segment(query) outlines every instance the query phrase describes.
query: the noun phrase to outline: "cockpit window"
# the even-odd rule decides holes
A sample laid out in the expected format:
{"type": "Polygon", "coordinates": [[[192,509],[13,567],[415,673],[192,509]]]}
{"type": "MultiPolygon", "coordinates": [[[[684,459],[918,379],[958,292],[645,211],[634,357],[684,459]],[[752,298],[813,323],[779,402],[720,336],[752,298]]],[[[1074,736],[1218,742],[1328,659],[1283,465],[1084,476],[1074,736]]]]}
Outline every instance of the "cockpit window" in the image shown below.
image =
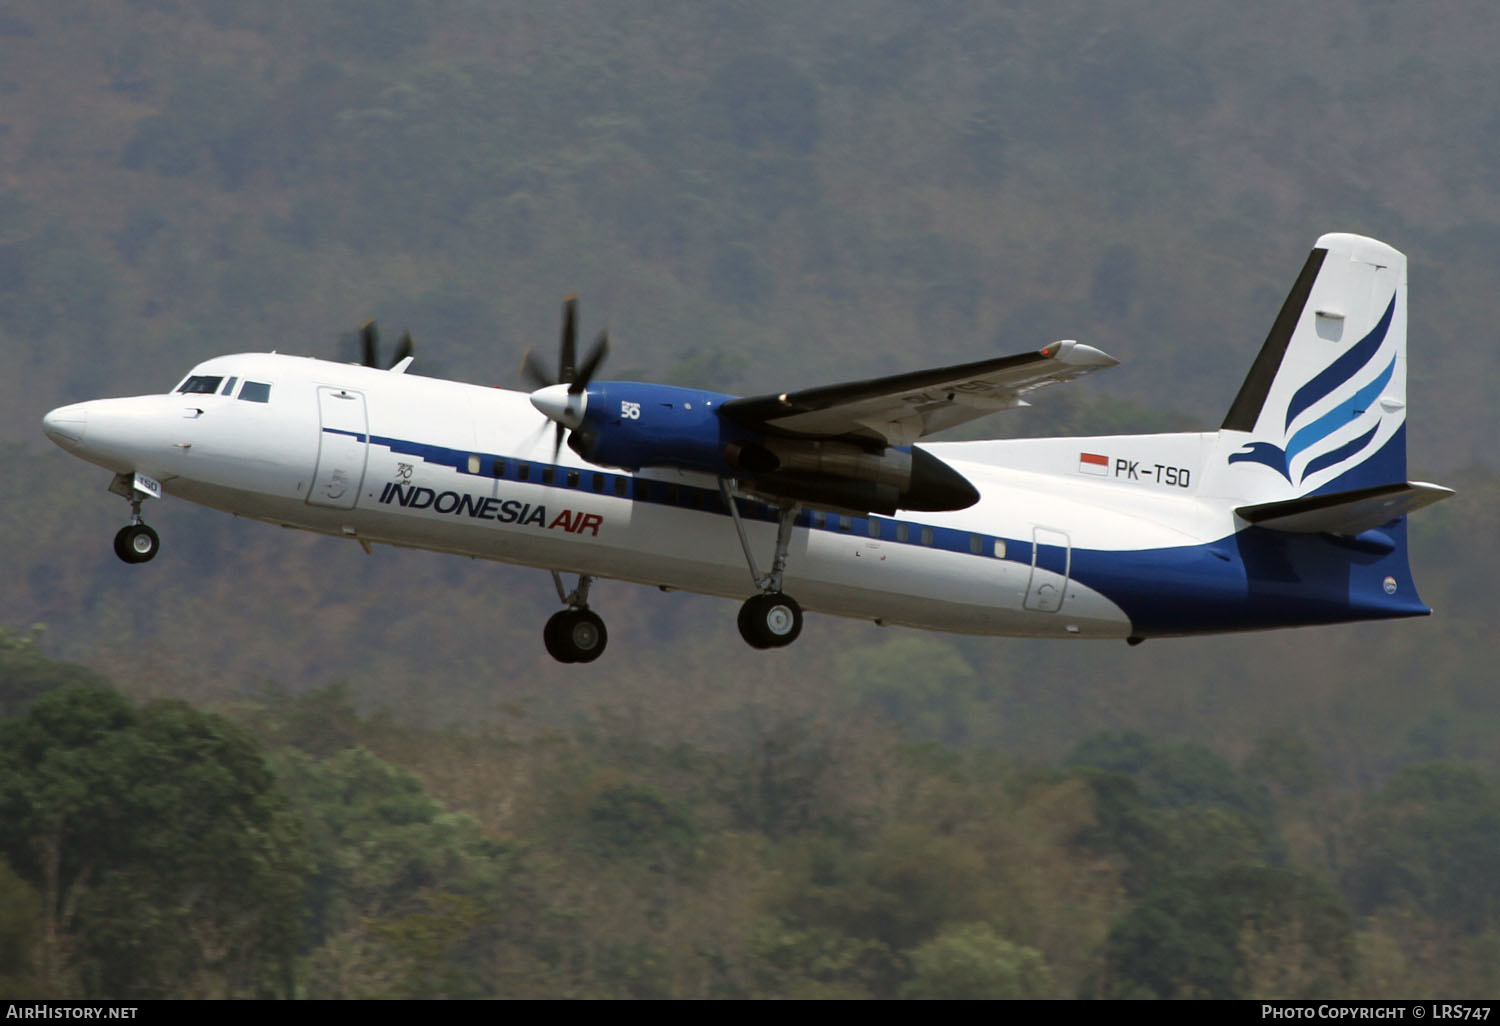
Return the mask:
{"type": "Polygon", "coordinates": [[[247,380],[241,388],[238,398],[242,400],[263,403],[268,403],[271,385],[266,383],[251,381],[247,380]]]}
{"type": "Polygon", "coordinates": [[[221,394],[227,396],[233,394],[235,384],[238,380],[238,377],[230,376],[224,384],[221,394]]]}
{"type": "Polygon", "coordinates": [[[217,392],[224,376],[192,375],[186,379],[177,391],[186,394],[213,394],[217,392]]]}

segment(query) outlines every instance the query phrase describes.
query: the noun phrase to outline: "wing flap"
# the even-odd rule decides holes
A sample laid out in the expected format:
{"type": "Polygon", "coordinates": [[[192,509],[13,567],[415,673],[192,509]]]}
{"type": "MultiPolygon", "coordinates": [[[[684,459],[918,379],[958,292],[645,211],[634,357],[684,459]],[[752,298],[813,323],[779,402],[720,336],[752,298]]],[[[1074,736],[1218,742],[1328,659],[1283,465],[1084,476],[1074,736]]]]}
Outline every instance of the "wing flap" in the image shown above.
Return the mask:
{"type": "Polygon", "coordinates": [[[1399,517],[1453,495],[1453,490],[1429,483],[1407,482],[1240,507],[1235,512],[1242,518],[1256,526],[1293,533],[1325,533],[1353,535],[1376,528],[1399,517]]]}
{"type": "Polygon", "coordinates": [[[1094,348],[1069,339],[1052,343],[1042,350],[982,361],[788,393],[741,398],[723,404],[720,415],[742,426],[808,437],[858,436],[889,445],[905,445],[932,433],[997,412],[1026,405],[1024,396],[1031,391],[1118,364],[1117,360],[1094,348]]]}

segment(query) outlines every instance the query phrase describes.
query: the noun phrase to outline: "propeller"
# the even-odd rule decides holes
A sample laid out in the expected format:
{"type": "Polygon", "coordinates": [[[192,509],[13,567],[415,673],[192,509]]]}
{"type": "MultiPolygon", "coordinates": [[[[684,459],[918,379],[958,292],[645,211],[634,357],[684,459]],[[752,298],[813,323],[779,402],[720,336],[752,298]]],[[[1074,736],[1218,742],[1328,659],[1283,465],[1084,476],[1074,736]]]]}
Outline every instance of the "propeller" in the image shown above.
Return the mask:
{"type": "Polygon", "coordinates": [[[404,331],[398,343],[394,357],[389,364],[382,364],[378,357],[378,333],[375,320],[371,319],[361,326],[359,333],[362,357],[361,362],[364,366],[379,369],[389,369],[405,359],[414,355],[414,342],[410,330],[404,331]]]}
{"type": "Polygon", "coordinates": [[[552,375],[529,347],[522,360],[522,374],[536,387],[531,396],[532,404],[555,423],[553,459],[562,445],[566,430],[580,426],[587,400],[586,388],[608,353],[608,331],[601,331],[581,365],[577,364],[577,295],[569,295],[564,301],[557,375],[552,375]]]}

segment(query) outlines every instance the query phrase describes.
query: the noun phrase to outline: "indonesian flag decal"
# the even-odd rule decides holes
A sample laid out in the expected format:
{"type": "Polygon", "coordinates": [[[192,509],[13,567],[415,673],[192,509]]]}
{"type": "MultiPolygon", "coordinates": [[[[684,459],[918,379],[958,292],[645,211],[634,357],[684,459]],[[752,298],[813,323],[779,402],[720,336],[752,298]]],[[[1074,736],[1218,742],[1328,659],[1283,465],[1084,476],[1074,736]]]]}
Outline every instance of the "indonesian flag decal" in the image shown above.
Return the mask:
{"type": "Polygon", "coordinates": [[[1099,476],[1108,476],[1109,470],[1109,458],[1103,455],[1085,452],[1080,454],[1079,461],[1079,472],[1099,476]]]}

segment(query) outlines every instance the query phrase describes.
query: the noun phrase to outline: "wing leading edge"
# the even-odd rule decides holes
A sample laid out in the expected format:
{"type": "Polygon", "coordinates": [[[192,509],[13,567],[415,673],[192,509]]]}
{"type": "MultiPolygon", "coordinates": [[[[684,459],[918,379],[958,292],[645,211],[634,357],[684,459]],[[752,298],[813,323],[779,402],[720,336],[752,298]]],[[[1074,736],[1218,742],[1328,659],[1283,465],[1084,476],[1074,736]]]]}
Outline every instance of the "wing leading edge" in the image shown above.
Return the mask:
{"type": "Polygon", "coordinates": [[[720,407],[720,416],[742,426],[795,436],[856,438],[891,446],[908,445],[922,437],[993,413],[1026,405],[1025,395],[1037,389],[1115,365],[1119,362],[1096,348],[1070,340],[1054,342],[1039,351],[849,383],[805,389],[798,392],[738,398],[720,407]]]}

